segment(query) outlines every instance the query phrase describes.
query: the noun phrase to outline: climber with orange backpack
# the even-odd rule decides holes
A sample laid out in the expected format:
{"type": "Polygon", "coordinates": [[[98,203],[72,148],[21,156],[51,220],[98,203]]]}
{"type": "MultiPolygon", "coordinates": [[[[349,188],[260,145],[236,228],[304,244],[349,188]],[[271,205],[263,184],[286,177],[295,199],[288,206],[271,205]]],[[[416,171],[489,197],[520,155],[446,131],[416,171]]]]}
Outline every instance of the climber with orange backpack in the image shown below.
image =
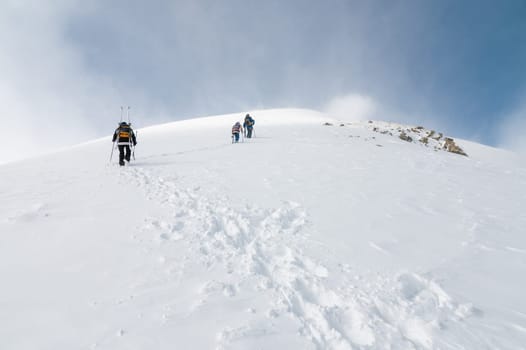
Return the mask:
{"type": "Polygon", "coordinates": [[[132,128],[130,123],[120,122],[118,127],[114,132],[112,140],[114,144],[117,140],[117,145],[119,149],[119,165],[122,166],[126,165],[124,161],[130,162],[132,151],[132,147],[134,148],[137,143],[135,134],[132,128]]]}

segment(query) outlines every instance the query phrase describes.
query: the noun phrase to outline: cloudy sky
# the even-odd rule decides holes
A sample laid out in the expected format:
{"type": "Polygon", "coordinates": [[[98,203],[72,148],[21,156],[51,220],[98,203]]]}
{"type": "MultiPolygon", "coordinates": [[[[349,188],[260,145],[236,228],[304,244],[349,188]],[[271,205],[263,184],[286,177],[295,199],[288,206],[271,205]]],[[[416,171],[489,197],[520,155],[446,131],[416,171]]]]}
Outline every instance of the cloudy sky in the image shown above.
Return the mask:
{"type": "Polygon", "coordinates": [[[514,135],[517,127],[526,126],[526,2],[522,0],[435,0],[309,0],[226,0],[222,1],[160,0],[145,1],[123,0],[0,0],[0,118],[2,134],[0,138],[0,162],[18,158],[110,134],[119,118],[120,105],[132,105],[132,122],[139,126],[205,115],[248,111],[257,108],[298,107],[317,109],[352,118],[372,118],[417,124],[440,129],[451,135],[496,146],[526,149],[526,141],[514,135]]]}

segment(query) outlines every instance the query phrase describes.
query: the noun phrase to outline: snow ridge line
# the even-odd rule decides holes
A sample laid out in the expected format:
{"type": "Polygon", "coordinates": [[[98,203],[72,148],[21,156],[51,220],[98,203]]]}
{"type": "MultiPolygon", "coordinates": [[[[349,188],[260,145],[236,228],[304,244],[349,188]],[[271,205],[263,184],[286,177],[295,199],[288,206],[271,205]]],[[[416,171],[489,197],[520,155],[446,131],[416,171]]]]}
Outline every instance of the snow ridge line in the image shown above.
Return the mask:
{"type": "MultiPolygon", "coordinates": [[[[121,174],[137,182],[146,192],[147,196],[173,208],[175,224],[169,224],[179,232],[177,239],[183,239],[188,243],[193,255],[209,268],[219,265],[240,278],[236,285],[214,281],[204,288],[213,288],[219,284],[226,296],[235,295],[237,289],[253,284],[257,290],[273,293],[275,297],[267,312],[267,318],[272,319],[286,315],[293,316],[299,326],[299,333],[317,349],[377,349],[392,348],[421,349],[431,349],[438,345],[433,343],[433,333],[442,330],[447,323],[450,328],[454,324],[462,329],[462,321],[473,314],[472,306],[455,303],[436,283],[416,274],[404,272],[395,277],[389,276],[360,276],[355,274],[350,267],[336,262],[327,262],[331,269],[306,256],[302,247],[308,243],[304,234],[307,228],[307,213],[298,203],[288,202],[279,208],[270,210],[256,208],[232,209],[225,198],[213,198],[200,195],[200,189],[179,189],[175,183],[137,167],[121,174]]],[[[255,333],[265,334],[265,330],[255,329],[249,325],[235,329],[226,327],[218,337],[218,349],[227,348],[240,339],[255,333]]],[[[439,344],[444,348],[455,348],[470,338],[471,345],[479,335],[464,335],[458,339],[452,339],[451,344],[439,344]]]]}

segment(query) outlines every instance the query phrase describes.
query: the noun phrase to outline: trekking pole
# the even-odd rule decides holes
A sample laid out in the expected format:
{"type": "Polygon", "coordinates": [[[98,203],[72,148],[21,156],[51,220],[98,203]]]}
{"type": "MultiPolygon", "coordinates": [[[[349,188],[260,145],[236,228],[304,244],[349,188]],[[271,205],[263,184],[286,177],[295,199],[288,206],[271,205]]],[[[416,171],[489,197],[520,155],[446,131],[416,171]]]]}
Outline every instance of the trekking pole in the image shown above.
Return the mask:
{"type": "MultiPolygon", "coordinates": [[[[134,162],[135,160],[135,147],[137,146],[133,145],[132,151],[132,155],[134,162]]],[[[137,141],[138,132],[138,130],[135,134],[135,138],[137,141]]]]}
{"type": "Polygon", "coordinates": [[[110,158],[109,162],[111,163],[113,154],[115,147],[115,141],[113,141],[112,144],[112,148],[110,156],[110,158]]]}

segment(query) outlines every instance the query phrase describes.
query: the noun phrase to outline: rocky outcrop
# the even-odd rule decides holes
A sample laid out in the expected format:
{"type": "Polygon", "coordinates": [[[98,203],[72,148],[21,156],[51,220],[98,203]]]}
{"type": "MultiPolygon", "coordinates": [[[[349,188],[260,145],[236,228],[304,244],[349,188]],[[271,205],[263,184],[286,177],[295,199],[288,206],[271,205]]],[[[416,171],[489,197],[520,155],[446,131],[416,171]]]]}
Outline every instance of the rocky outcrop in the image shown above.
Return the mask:
{"type": "Polygon", "coordinates": [[[399,136],[400,139],[408,142],[412,142],[414,140],[409,136],[403,131],[402,131],[399,136]]]}
{"type": "MultiPolygon", "coordinates": [[[[444,134],[433,130],[429,130],[422,126],[406,126],[398,124],[385,122],[368,120],[365,125],[362,121],[363,126],[372,131],[385,135],[395,136],[404,141],[411,143],[419,144],[422,146],[433,148],[436,152],[441,150],[465,156],[468,156],[462,148],[456,144],[453,138],[448,137],[444,137],[444,134]]],[[[332,126],[332,123],[327,122],[322,125],[328,126],[332,126]]],[[[346,124],[340,122],[339,126],[343,128],[346,124]]],[[[353,137],[351,134],[349,137],[353,137]]],[[[381,147],[381,145],[376,146],[381,147]]]]}
{"type": "Polygon", "coordinates": [[[416,143],[426,147],[431,147],[437,151],[441,150],[465,156],[467,156],[466,152],[459,146],[455,142],[453,138],[448,137],[444,137],[444,134],[436,131],[427,129],[422,126],[405,126],[398,124],[376,121],[367,121],[367,127],[373,131],[385,135],[396,136],[400,139],[410,143],[416,143]]]}
{"type": "Polygon", "coordinates": [[[449,152],[459,154],[465,156],[467,156],[467,154],[456,144],[452,138],[450,138],[446,137],[444,142],[442,148],[443,149],[449,152]]]}

